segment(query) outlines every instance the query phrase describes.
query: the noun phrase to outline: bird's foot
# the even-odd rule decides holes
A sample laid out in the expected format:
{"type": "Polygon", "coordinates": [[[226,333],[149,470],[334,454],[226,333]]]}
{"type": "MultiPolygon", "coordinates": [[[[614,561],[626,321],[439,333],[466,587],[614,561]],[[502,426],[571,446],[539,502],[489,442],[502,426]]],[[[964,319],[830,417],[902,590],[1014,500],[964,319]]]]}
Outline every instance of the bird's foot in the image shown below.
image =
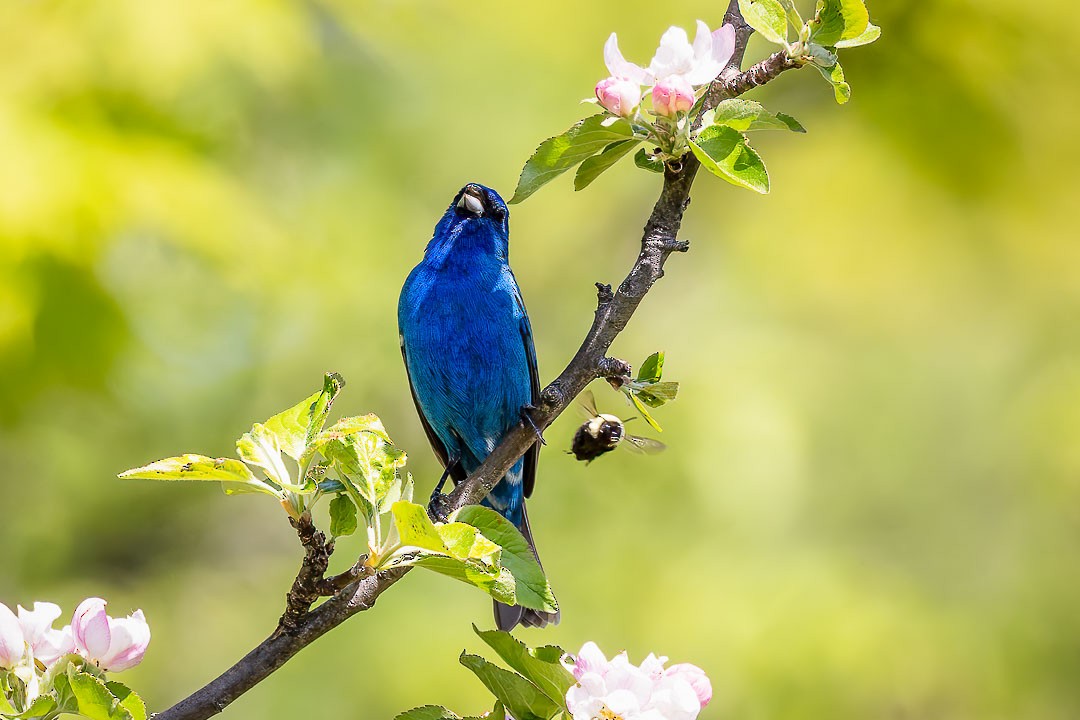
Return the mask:
{"type": "Polygon", "coordinates": [[[448,496],[437,490],[431,494],[428,506],[428,513],[437,520],[444,523],[449,522],[449,516],[452,510],[448,496]]]}
{"type": "Polygon", "coordinates": [[[533,430],[540,445],[547,445],[541,431],[531,417],[531,411],[538,409],[532,405],[526,404],[521,408],[520,415],[523,424],[530,426],[533,430]]]}

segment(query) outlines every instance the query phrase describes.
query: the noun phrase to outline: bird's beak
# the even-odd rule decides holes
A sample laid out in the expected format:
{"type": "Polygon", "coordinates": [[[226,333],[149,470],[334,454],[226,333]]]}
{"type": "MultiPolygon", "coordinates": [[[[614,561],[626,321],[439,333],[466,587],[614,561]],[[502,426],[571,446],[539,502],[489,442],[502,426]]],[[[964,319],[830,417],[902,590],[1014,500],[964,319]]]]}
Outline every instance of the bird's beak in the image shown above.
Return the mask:
{"type": "Polygon", "coordinates": [[[457,207],[476,216],[482,216],[484,212],[483,204],[481,198],[477,195],[480,191],[470,186],[465,188],[457,204],[457,207]]]}

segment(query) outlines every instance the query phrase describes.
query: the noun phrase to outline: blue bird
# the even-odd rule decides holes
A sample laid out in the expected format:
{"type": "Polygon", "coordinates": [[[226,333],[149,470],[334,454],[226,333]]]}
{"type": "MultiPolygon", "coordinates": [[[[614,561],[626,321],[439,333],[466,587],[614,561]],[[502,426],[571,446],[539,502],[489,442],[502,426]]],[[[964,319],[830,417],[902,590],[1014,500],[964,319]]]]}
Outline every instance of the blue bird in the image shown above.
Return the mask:
{"type": "MultiPolygon", "coordinates": [[[[398,316],[401,347],[414,402],[427,437],[445,470],[431,498],[436,502],[448,475],[457,484],[478,468],[507,432],[522,420],[524,408],[539,401],[540,388],[531,327],[518,286],[508,263],[508,209],[497,192],[477,184],[468,184],[459,192],[436,226],[421,263],[411,271],[400,294],[398,316]]],[[[530,496],[535,482],[540,443],[536,444],[512,467],[483,502],[517,525],[536,554],[525,507],[525,498],[530,496]]],[[[559,620],[558,615],[495,602],[495,617],[498,628],[508,631],[518,624],[540,627],[559,620]]]]}

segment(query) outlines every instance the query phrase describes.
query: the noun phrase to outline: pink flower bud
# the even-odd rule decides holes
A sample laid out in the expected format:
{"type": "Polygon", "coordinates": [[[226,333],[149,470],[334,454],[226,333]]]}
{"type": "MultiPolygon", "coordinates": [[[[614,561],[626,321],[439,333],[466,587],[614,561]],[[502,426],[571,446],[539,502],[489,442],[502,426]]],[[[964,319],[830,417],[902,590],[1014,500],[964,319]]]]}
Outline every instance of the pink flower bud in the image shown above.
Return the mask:
{"type": "Polygon", "coordinates": [[[616,77],[610,77],[600,81],[596,86],[595,93],[601,105],[610,112],[621,117],[630,117],[641,102],[641,92],[638,84],[628,79],[616,77]]]}
{"type": "Polygon", "coordinates": [[[78,607],[72,620],[72,630],[75,646],[80,653],[106,671],[122,671],[135,666],[142,660],[150,640],[150,630],[142,610],[137,610],[126,618],[111,618],[105,613],[106,602],[99,598],[89,598],[78,607]]]}
{"type": "Polygon", "coordinates": [[[677,677],[683,679],[692,687],[699,700],[702,709],[706,708],[712,697],[712,689],[710,681],[702,669],[690,663],[681,663],[672,666],[665,671],[665,678],[677,677]]]}
{"type": "Polygon", "coordinates": [[[0,668],[10,669],[20,662],[25,653],[25,641],[21,626],[15,614],[4,604],[0,602],[0,668]]]}
{"type": "Polygon", "coordinates": [[[691,109],[695,101],[694,89],[689,82],[677,75],[673,75],[658,83],[653,87],[651,93],[654,110],[659,115],[666,117],[672,117],[681,112],[686,112],[691,109]]]}
{"type": "Polygon", "coordinates": [[[111,633],[109,619],[105,610],[107,602],[100,598],[88,598],[77,607],[72,620],[72,628],[74,643],[79,652],[88,658],[95,660],[108,652],[111,641],[111,633]]]}

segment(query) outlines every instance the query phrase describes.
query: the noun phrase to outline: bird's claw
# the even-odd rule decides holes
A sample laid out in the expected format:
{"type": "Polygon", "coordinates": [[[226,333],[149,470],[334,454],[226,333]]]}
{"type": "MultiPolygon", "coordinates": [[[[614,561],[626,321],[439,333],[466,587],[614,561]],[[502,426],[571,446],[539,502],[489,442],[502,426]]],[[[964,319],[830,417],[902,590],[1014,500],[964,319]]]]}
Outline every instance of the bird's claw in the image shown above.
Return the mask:
{"type": "Polygon", "coordinates": [[[535,406],[526,404],[521,409],[520,414],[523,424],[530,426],[533,430],[540,445],[547,445],[541,431],[532,418],[530,412],[536,409],[535,406]]]}
{"type": "Polygon", "coordinates": [[[452,509],[446,495],[437,490],[431,494],[428,506],[428,513],[440,522],[446,523],[449,522],[449,516],[452,509]]]}

